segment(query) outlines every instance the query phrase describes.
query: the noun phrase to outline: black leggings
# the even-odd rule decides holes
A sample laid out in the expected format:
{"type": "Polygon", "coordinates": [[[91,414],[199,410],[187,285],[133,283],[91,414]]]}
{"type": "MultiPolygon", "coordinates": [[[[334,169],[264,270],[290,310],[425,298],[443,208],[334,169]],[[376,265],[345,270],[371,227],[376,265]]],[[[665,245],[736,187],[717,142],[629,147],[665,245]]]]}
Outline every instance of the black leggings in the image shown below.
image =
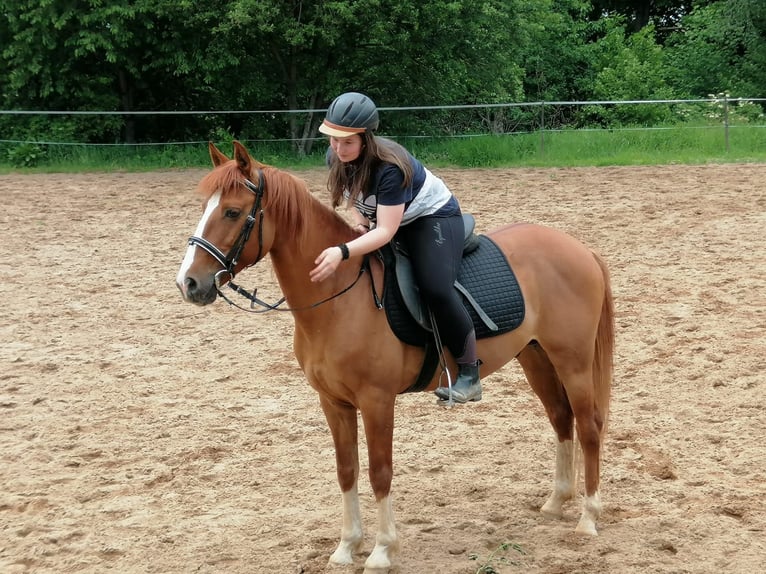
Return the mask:
{"type": "Polygon", "coordinates": [[[466,355],[475,355],[475,338],[472,321],[462,302],[461,298],[453,286],[458,274],[464,242],[464,222],[459,214],[447,217],[422,217],[401,227],[397,233],[397,237],[406,247],[411,257],[415,279],[423,297],[433,313],[444,345],[459,362],[474,361],[475,357],[466,355]]]}

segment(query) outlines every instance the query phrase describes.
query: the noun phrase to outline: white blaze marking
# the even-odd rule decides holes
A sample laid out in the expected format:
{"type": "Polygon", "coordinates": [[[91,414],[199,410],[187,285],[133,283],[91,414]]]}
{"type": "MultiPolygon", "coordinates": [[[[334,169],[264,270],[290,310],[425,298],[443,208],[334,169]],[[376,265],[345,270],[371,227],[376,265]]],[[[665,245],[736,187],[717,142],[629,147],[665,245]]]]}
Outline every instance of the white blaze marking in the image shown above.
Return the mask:
{"type": "MultiPolygon", "coordinates": [[[[221,201],[221,192],[219,191],[212,195],[208,201],[205,211],[202,216],[193,235],[201,238],[208,220],[221,201]]],[[[178,286],[183,289],[184,282],[187,274],[194,260],[197,247],[196,245],[189,245],[186,252],[178,273],[176,281],[178,286]]]]}

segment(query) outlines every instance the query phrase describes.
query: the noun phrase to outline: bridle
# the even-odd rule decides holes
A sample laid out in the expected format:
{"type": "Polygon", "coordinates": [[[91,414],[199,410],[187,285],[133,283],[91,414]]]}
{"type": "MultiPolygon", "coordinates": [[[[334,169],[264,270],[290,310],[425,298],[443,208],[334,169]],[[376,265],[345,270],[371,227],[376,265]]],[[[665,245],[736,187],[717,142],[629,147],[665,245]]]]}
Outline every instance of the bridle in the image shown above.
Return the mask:
{"type": "MultiPolygon", "coordinates": [[[[217,294],[229,304],[242,310],[254,313],[264,313],[270,311],[292,311],[313,308],[339,296],[351,289],[359,280],[366,269],[369,270],[369,259],[365,256],[357,276],[351,284],[341,291],[313,304],[299,308],[277,308],[287,300],[283,297],[273,304],[266,303],[256,296],[257,288],[253,289],[252,294],[232,281],[235,276],[235,268],[250,237],[257,217],[258,223],[258,253],[251,266],[260,261],[263,255],[263,226],[264,212],[261,206],[265,188],[265,178],[262,170],[258,168],[258,184],[256,185],[245,177],[244,186],[255,195],[255,200],[237,238],[228,253],[224,254],[221,250],[212,243],[204,238],[193,235],[188,239],[188,246],[199,246],[214,258],[223,268],[214,275],[214,282],[217,294]],[[241,306],[229,299],[221,290],[224,276],[228,276],[228,286],[251,302],[249,309],[241,306]],[[260,305],[264,309],[255,309],[255,305],[260,305]]],[[[377,304],[378,298],[373,282],[372,290],[377,304]]]]}
{"type": "MultiPolygon", "coordinates": [[[[232,283],[235,273],[235,268],[242,254],[245,245],[249,239],[257,216],[258,220],[258,253],[254,263],[258,262],[262,258],[263,241],[262,234],[264,213],[261,207],[265,184],[263,171],[258,169],[258,185],[253,184],[249,179],[244,178],[244,184],[255,196],[255,200],[234,244],[226,255],[216,246],[204,238],[192,235],[187,242],[189,246],[199,246],[217,260],[223,268],[215,274],[214,280],[217,293],[225,300],[233,304],[221,291],[220,287],[223,281],[222,276],[228,276],[230,287],[236,291],[242,289],[237,285],[232,283]]],[[[251,301],[255,303],[255,290],[251,301]]],[[[284,298],[279,302],[275,306],[281,304],[284,298]]],[[[242,290],[246,296],[250,294],[242,290]]]]}

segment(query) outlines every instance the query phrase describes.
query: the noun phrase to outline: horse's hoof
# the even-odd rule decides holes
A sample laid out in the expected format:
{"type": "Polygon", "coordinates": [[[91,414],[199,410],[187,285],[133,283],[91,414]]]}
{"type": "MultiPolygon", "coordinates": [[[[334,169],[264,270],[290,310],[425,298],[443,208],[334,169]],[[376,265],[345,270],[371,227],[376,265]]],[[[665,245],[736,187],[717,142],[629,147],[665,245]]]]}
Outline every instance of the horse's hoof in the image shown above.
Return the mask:
{"type": "Polygon", "coordinates": [[[552,506],[547,508],[547,504],[540,509],[540,513],[545,517],[549,519],[559,520],[563,518],[563,511],[560,507],[556,508],[552,506]]]}
{"type": "Polygon", "coordinates": [[[358,550],[362,543],[356,544],[357,543],[345,544],[341,543],[329,558],[329,565],[339,567],[353,565],[353,553],[358,550]]]}
{"type": "Polygon", "coordinates": [[[585,520],[581,519],[577,526],[575,530],[575,534],[585,536],[593,537],[597,537],[598,535],[595,524],[591,521],[586,519],[585,520]]]}

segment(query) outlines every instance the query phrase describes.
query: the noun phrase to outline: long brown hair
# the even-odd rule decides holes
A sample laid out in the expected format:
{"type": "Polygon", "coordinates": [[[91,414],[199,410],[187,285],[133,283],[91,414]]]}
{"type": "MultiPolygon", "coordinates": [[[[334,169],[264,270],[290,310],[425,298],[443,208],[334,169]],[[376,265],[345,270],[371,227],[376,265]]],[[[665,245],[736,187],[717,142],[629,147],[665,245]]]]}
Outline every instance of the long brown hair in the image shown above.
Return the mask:
{"type": "Polygon", "coordinates": [[[346,189],[351,193],[346,207],[353,205],[353,200],[358,197],[368,196],[370,183],[376,169],[381,163],[390,163],[396,165],[402,172],[404,176],[403,187],[407,187],[412,184],[413,170],[409,157],[409,152],[401,145],[389,139],[381,137],[375,137],[372,133],[366,132],[359,135],[362,139],[362,148],[359,158],[350,164],[343,163],[333,152],[331,156],[327,186],[330,193],[333,207],[338,207],[343,200],[343,194],[346,189]]]}

